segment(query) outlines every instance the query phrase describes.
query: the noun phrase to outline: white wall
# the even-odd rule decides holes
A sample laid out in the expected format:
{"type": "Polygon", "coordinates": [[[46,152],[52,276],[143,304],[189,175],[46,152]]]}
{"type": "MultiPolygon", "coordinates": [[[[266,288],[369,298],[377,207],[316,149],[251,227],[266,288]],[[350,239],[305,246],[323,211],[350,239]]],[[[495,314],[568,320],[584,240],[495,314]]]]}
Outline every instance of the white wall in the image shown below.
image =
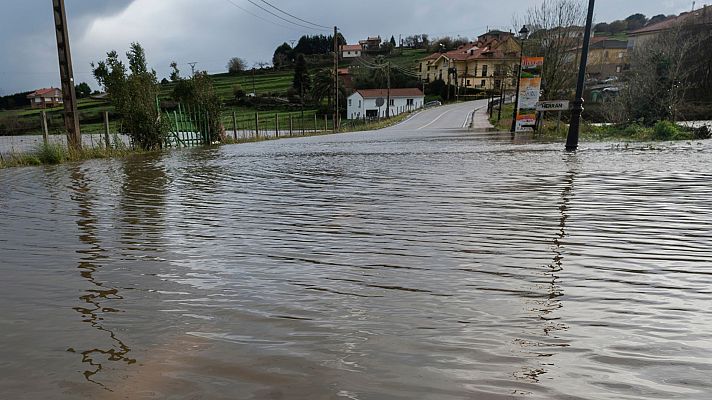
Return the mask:
{"type": "MultiPolygon", "coordinates": [[[[364,99],[357,91],[347,99],[347,119],[362,119],[367,115],[367,111],[372,110],[377,110],[379,118],[385,118],[387,111],[386,103],[380,107],[376,106],[376,98],[370,98],[364,99]]],[[[424,104],[424,95],[417,97],[391,97],[392,103],[390,110],[390,116],[395,116],[402,113],[422,108],[424,104]],[[413,104],[408,104],[411,99],[413,104]]]]}
{"type": "Polygon", "coordinates": [[[358,51],[342,51],[342,58],[353,58],[360,57],[361,55],[361,50],[356,50],[358,51]]]}

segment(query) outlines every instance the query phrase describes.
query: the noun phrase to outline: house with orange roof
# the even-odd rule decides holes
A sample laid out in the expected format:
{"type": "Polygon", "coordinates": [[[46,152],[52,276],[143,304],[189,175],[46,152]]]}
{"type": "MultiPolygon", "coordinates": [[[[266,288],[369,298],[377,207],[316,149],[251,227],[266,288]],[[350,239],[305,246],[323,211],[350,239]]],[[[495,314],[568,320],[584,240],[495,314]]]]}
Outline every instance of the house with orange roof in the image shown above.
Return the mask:
{"type": "Polygon", "coordinates": [[[55,107],[63,104],[62,90],[52,87],[37,90],[32,93],[30,93],[27,97],[31,104],[31,107],[35,109],[39,108],[43,109],[55,107]]]}
{"type": "Polygon", "coordinates": [[[355,45],[342,45],[340,49],[342,59],[354,58],[362,56],[363,48],[361,44],[357,44],[355,45]]]}
{"type": "Polygon", "coordinates": [[[521,46],[511,32],[495,31],[490,31],[478,37],[477,41],[461,46],[457,49],[442,53],[434,53],[422,59],[418,67],[418,72],[422,81],[431,82],[440,79],[459,88],[489,90],[510,89],[516,86],[515,74],[518,68],[521,46]]]}

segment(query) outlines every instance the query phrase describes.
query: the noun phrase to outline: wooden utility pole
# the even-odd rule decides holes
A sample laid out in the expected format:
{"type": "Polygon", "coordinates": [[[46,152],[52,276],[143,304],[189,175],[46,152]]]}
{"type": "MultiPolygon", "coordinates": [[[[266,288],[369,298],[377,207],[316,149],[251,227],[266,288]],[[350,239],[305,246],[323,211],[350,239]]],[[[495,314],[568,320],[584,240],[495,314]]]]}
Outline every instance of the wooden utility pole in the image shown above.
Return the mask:
{"type": "Polygon", "coordinates": [[[339,128],[339,90],[338,67],[339,54],[338,37],[337,39],[338,32],[338,28],[334,25],[334,89],[334,108],[334,132],[337,132],[339,128]]]}
{"type": "Polygon", "coordinates": [[[237,142],[238,138],[237,122],[236,113],[234,110],[232,113],[233,131],[233,133],[234,141],[237,142]]]}
{"type": "Polygon", "coordinates": [[[45,110],[44,109],[41,113],[41,117],[43,136],[43,141],[45,146],[48,145],[49,139],[48,137],[49,135],[48,127],[47,114],[45,110]]]}
{"type": "Polygon", "coordinates": [[[81,135],[78,116],[71,55],[64,0],[52,0],[59,65],[62,91],[64,106],[64,117],[65,127],[67,134],[69,148],[76,150],[81,149],[81,135]]]}
{"type": "Polygon", "coordinates": [[[387,93],[386,114],[386,119],[390,119],[391,89],[391,62],[389,61],[387,65],[387,93]]]}
{"type": "Polygon", "coordinates": [[[104,118],[104,137],[106,151],[110,149],[110,131],[109,112],[105,110],[103,114],[104,118]]]}

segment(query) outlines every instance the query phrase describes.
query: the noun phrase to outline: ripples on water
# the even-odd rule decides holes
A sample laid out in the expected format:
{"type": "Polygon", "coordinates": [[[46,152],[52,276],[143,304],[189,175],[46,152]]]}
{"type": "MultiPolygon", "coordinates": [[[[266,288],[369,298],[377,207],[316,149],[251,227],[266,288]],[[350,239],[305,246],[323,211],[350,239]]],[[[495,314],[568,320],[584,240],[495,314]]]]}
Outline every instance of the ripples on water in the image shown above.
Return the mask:
{"type": "Polygon", "coordinates": [[[399,132],[380,135],[356,134],[177,152],[164,156],[0,171],[0,246],[3,278],[0,307],[0,389],[10,398],[183,398],[512,399],[707,399],[712,391],[712,359],[710,302],[712,226],[709,142],[623,149],[597,144],[574,155],[563,154],[559,145],[513,145],[495,138],[474,138],[457,133],[416,137],[399,132]]]}

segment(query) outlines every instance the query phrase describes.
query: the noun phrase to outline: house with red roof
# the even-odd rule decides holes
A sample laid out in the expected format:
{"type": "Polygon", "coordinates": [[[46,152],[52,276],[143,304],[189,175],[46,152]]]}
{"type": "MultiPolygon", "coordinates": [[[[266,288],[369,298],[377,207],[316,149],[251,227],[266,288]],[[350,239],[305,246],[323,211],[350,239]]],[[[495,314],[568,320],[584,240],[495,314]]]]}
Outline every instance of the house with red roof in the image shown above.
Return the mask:
{"type": "Polygon", "coordinates": [[[342,45],[340,49],[342,59],[346,59],[360,57],[363,51],[362,45],[358,44],[354,45],[342,45]]]}
{"type": "Polygon", "coordinates": [[[672,16],[658,23],[648,25],[640,29],[629,32],[628,35],[629,40],[628,45],[628,49],[634,49],[655,38],[660,34],[684,25],[693,26],[704,29],[712,29],[712,6],[705,5],[701,8],[690,12],[684,12],[676,16],[672,16]]]}
{"type": "Polygon", "coordinates": [[[31,107],[35,109],[39,108],[43,109],[55,107],[63,104],[62,90],[55,88],[43,88],[45,89],[40,89],[28,95],[27,97],[30,101],[31,107]]]}
{"type": "Polygon", "coordinates": [[[385,118],[386,115],[395,116],[403,113],[422,108],[424,104],[425,95],[419,88],[393,88],[389,90],[387,89],[360,89],[355,91],[347,100],[347,119],[367,119],[385,118]]]}
{"type": "Polygon", "coordinates": [[[418,67],[418,72],[422,81],[431,82],[439,79],[459,88],[464,88],[488,90],[498,90],[502,87],[510,89],[516,86],[515,74],[518,68],[521,46],[511,32],[495,31],[490,31],[478,37],[477,41],[461,46],[457,49],[441,53],[434,53],[422,59],[418,67]]]}

